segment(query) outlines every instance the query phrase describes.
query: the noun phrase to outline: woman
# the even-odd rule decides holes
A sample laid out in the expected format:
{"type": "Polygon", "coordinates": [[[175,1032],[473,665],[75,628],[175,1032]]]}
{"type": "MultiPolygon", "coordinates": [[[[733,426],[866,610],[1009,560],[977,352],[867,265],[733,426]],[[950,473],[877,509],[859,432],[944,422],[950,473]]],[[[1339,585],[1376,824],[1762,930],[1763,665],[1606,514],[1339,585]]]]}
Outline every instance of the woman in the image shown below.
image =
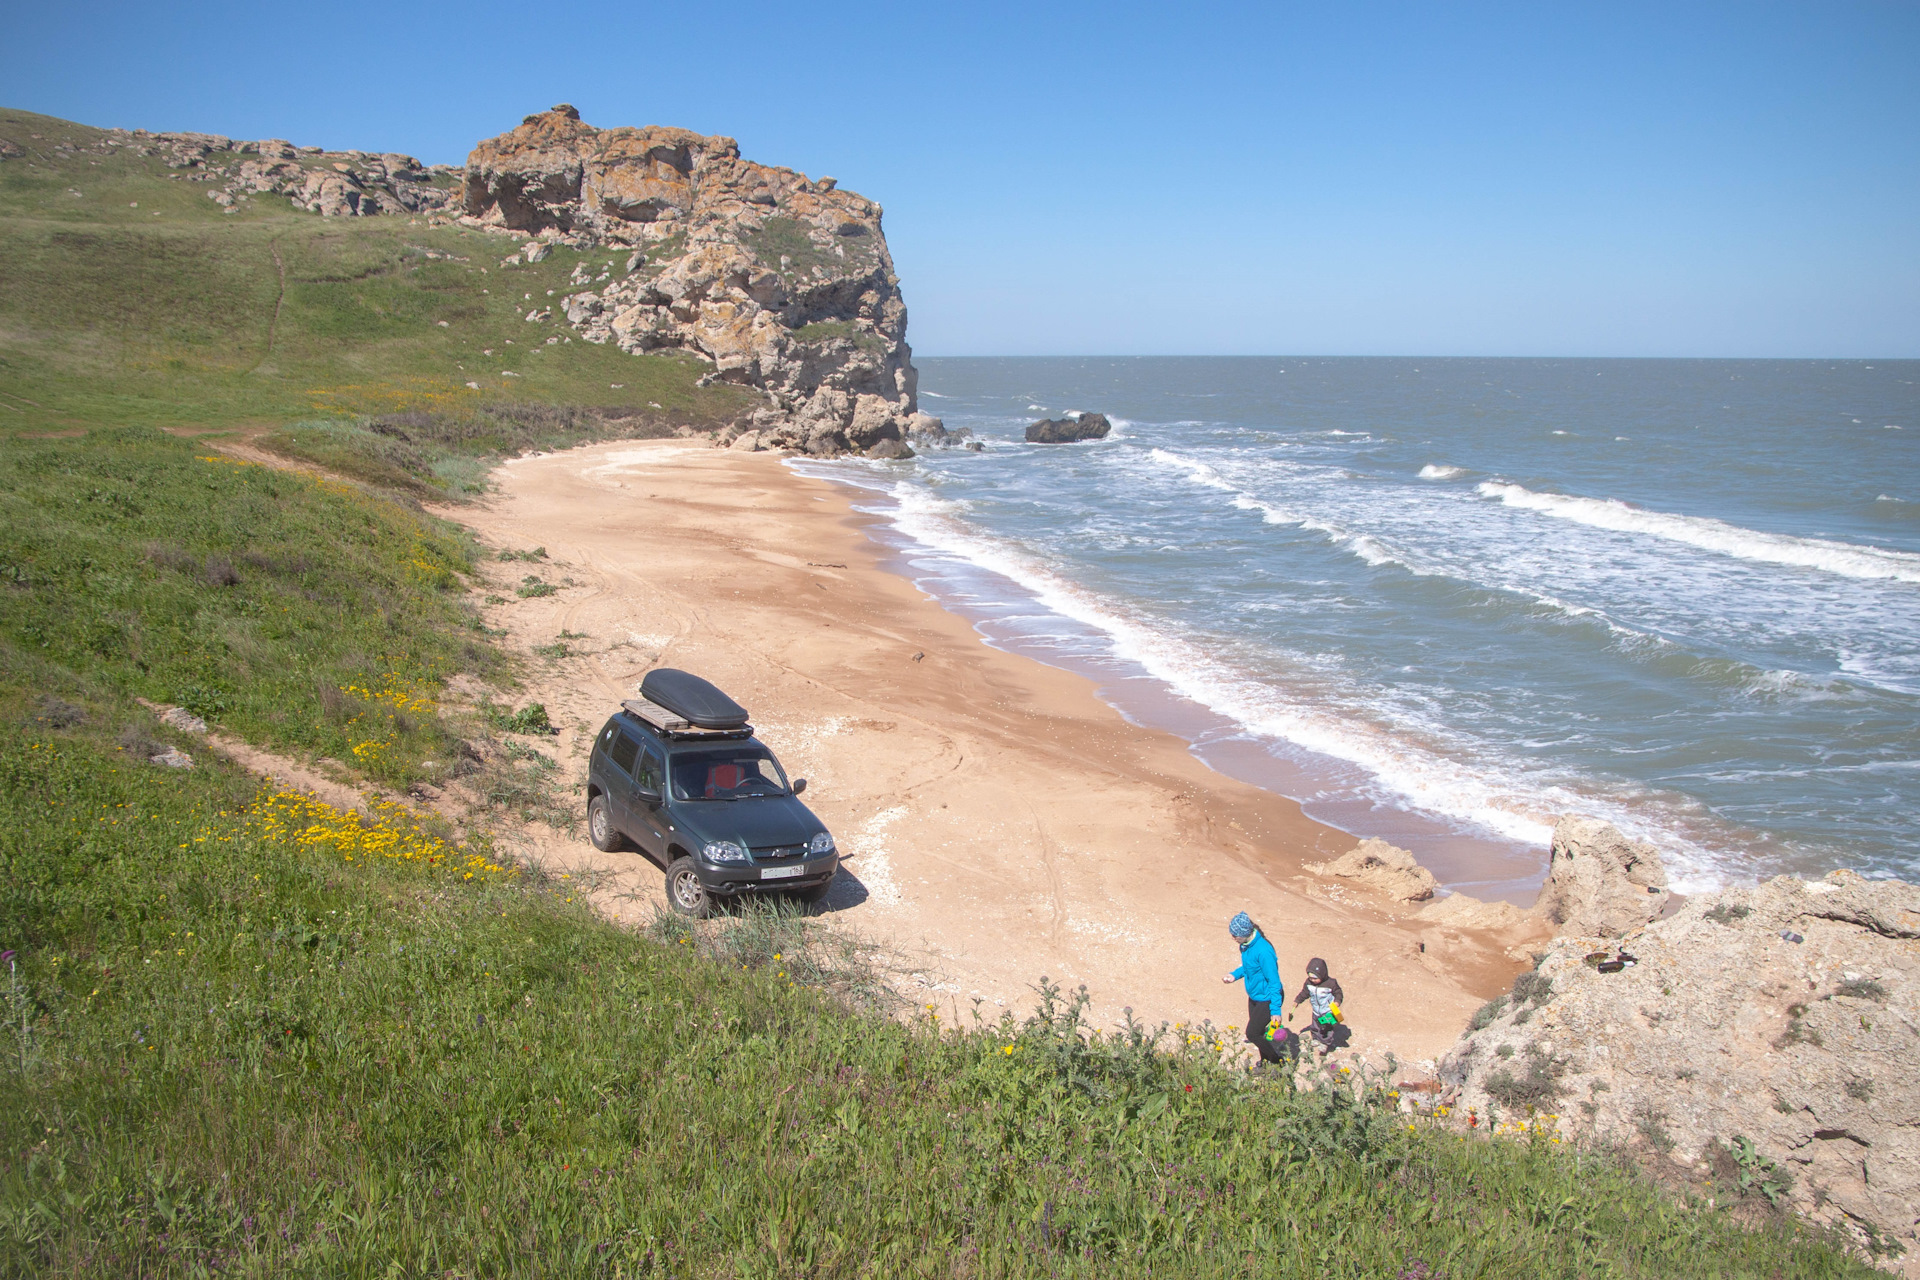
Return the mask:
{"type": "Polygon", "coordinates": [[[1278,974],[1277,957],[1271,944],[1245,911],[1241,911],[1230,920],[1229,931],[1238,944],[1242,957],[1242,964],[1222,979],[1227,985],[1244,978],[1249,1010],[1246,1038],[1259,1052],[1263,1064],[1283,1062],[1281,1048],[1265,1037],[1273,1006],[1284,1000],[1284,989],[1278,974]]]}

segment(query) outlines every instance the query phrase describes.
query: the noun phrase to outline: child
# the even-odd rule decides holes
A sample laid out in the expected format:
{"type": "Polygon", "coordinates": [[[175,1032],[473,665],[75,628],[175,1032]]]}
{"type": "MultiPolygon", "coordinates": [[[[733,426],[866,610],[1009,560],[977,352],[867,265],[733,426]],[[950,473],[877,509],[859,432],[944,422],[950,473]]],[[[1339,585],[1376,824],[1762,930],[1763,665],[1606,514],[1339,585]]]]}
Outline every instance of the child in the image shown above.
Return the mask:
{"type": "Polygon", "coordinates": [[[1229,921],[1229,931],[1239,947],[1242,957],[1242,964],[1221,980],[1228,984],[1244,979],[1249,1013],[1245,1037],[1259,1051],[1262,1066],[1283,1061],[1283,1045],[1278,1045],[1267,1035],[1272,1006],[1284,1001],[1284,989],[1278,974],[1277,958],[1271,944],[1245,911],[1240,911],[1229,921]]]}
{"type": "Polygon", "coordinates": [[[1313,1017],[1310,1029],[1314,1042],[1324,1050],[1333,1050],[1344,1037],[1340,1035],[1340,1025],[1344,1020],[1339,1006],[1346,999],[1339,983],[1329,975],[1326,961],[1316,957],[1308,962],[1306,981],[1293,1003],[1309,1002],[1313,1017]]]}

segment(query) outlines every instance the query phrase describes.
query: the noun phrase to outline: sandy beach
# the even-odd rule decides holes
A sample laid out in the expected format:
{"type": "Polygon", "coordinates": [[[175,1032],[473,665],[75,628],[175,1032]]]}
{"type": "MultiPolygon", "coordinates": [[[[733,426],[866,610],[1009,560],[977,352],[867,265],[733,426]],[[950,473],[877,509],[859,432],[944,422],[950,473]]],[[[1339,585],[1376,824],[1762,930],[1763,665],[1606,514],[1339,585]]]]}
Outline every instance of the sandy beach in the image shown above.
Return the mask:
{"type": "MultiPolygon", "coordinates": [[[[1355,838],[1307,819],[1293,802],[1212,771],[1179,738],[1129,724],[1080,676],[989,647],[972,627],[892,572],[839,487],[792,473],[776,456],[672,441],[616,443],[517,459],[495,472],[499,492],[479,506],[447,511],[495,549],[546,548],[545,563],[490,563],[498,594],[534,569],[561,593],[485,608],[518,648],[551,644],[565,631],[575,655],[532,664],[523,698],[543,701],[562,736],[553,744],[570,781],[582,775],[593,733],[650,667],[675,666],[710,678],[749,707],[760,736],[809,787],[806,799],[839,838],[846,867],[824,907],[834,920],[911,958],[908,991],[950,1018],[1024,1008],[1042,974],[1068,988],[1086,984],[1100,1025],[1122,1019],[1241,1025],[1246,998],[1220,978],[1238,962],[1225,923],[1245,908],[1272,937],[1291,996],[1310,956],[1323,956],[1346,988],[1355,1050],[1417,1063],[1445,1052],[1478,1004],[1505,988],[1528,961],[1513,939],[1417,921],[1412,908],[1308,873],[1302,866],[1347,852],[1355,838]]],[[[660,871],[639,854],[598,854],[582,837],[541,839],[528,852],[557,869],[597,873],[596,899],[616,918],[644,920],[663,899],[660,871]]]]}

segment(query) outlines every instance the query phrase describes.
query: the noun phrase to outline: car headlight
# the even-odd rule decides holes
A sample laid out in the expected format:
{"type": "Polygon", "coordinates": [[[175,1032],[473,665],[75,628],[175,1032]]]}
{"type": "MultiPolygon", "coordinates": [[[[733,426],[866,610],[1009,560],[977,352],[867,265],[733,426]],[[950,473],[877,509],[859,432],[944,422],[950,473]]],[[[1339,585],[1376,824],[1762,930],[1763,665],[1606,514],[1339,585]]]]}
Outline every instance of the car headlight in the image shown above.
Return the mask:
{"type": "Polygon", "coordinates": [[[744,846],[734,841],[714,841],[706,844],[703,849],[703,856],[712,863],[736,863],[748,861],[748,852],[744,846]]]}
{"type": "Polygon", "coordinates": [[[835,848],[834,840],[828,832],[823,831],[816,834],[811,838],[808,848],[811,855],[822,855],[833,852],[835,848]]]}

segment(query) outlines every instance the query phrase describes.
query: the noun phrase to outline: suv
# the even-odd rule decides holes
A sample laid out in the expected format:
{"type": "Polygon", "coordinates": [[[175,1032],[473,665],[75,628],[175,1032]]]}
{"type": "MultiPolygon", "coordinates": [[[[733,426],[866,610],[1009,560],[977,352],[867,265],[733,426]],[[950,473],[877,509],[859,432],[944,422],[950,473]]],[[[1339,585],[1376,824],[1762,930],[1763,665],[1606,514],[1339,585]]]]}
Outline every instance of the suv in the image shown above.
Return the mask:
{"type": "Polygon", "coordinates": [[[592,844],[603,852],[636,847],[665,869],[668,902],[679,913],[697,917],[710,914],[716,900],[752,893],[781,891],[807,903],[823,898],[838,871],[838,857],[832,835],[799,798],[806,780],[788,781],[774,754],[754,737],[745,710],[709,682],[681,671],[661,669],[649,673],[641,685],[641,699],[625,701],[597,735],[587,769],[587,825],[592,844]]]}

